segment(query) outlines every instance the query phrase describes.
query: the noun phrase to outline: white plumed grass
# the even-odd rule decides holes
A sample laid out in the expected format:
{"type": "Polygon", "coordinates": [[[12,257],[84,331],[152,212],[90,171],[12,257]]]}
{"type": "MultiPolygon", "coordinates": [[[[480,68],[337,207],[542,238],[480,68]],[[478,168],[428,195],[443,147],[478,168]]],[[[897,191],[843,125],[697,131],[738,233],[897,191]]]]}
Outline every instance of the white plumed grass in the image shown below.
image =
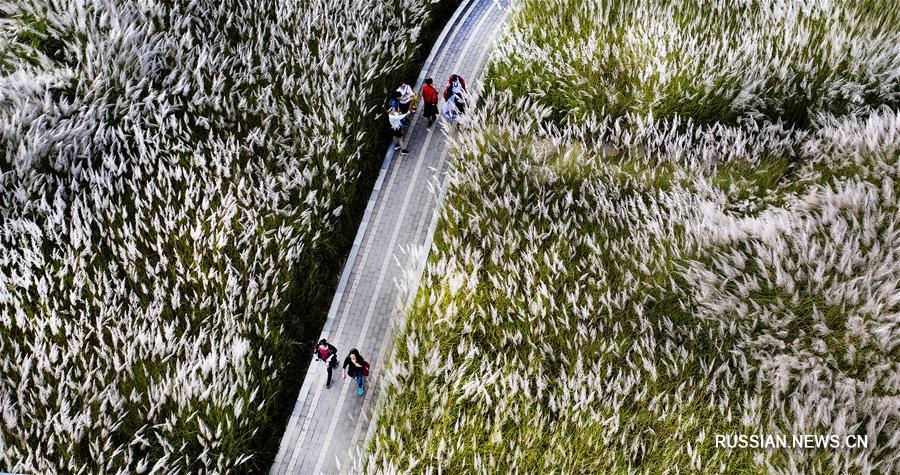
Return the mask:
{"type": "Polygon", "coordinates": [[[0,470],[25,473],[212,472],[259,471],[261,449],[260,431],[271,430],[277,397],[294,377],[283,372],[292,349],[288,329],[301,326],[308,310],[288,307],[294,296],[332,278],[318,273],[319,253],[333,244],[336,218],[354,194],[364,150],[376,143],[386,79],[412,59],[420,29],[432,1],[410,0],[124,2],[115,0],[20,1],[0,3],[0,369],[0,470]]]}
{"type": "Polygon", "coordinates": [[[816,112],[843,114],[883,104],[896,104],[900,97],[900,15],[894,0],[550,0],[543,2],[523,1],[514,20],[514,32],[499,47],[490,75],[500,89],[511,89],[517,96],[532,97],[553,108],[555,115],[577,118],[600,111],[617,118],[628,113],[666,117],[677,115],[704,122],[732,121],[749,116],[805,125],[816,112]]]}
{"type": "MultiPolygon", "coordinates": [[[[891,473],[900,469],[900,385],[900,262],[900,199],[900,117],[895,87],[898,53],[896,4],[881,2],[730,2],[736,9],[786,21],[754,23],[774,55],[739,55],[728,63],[711,23],[745,32],[747,20],[715,1],[631,2],[608,0],[542,2],[525,0],[491,64],[487,95],[456,142],[447,198],[421,287],[397,344],[388,393],[366,467],[372,472],[475,473],[685,473],[830,472],[891,473]],[[711,58],[698,83],[724,77],[737,89],[755,84],[753,75],[782,60],[792,80],[809,85],[799,97],[778,86],[751,90],[740,104],[728,100],[706,117],[693,106],[721,99],[722,89],[685,97],[654,75],[615,79],[635,92],[618,110],[598,98],[611,93],[611,84],[578,84],[577,58],[629,44],[653,57],[657,38],[674,38],[688,30],[702,38],[705,27],[714,31],[701,51],[688,51],[680,65],[711,58]],[[715,434],[855,434],[868,436],[868,448],[723,449],[715,446],[715,434]],[[863,78],[838,67],[824,82],[809,81],[830,66],[823,58],[848,48],[856,52],[863,78]],[[835,108],[832,100],[851,79],[874,90],[835,108]],[[819,40],[807,43],[810,56],[790,52],[800,40],[784,33],[821,29],[819,40]],[[849,21],[857,5],[879,5],[882,23],[849,21]],[[613,10],[628,11],[632,22],[599,22],[613,10]],[[806,120],[792,120],[787,105],[795,100],[806,120]],[[666,18],[671,8],[692,10],[696,15],[666,18]],[[650,36],[622,31],[639,27],[657,32],[650,36]],[[663,112],[658,106],[671,98],[677,106],[663,112]],[[843,26],[852,42],[836,42],[843,26]],[[806,69],[790,66],[801,58],[806,69]]],[[[635,68],[656,68],[646,55],[635,68]]]]}

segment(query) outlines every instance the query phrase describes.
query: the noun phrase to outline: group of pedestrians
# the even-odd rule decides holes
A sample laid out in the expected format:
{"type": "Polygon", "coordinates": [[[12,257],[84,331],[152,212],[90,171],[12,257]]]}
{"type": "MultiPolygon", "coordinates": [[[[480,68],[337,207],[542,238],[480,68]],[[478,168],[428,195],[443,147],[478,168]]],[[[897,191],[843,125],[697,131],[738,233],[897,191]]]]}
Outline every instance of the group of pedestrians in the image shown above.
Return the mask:
{"type": "MultiPolygon", "coordinates": [[[[421,89],[421,97],[424,104],[423,115],[428,121],[427,126],[430,130],[436,121],[440,110],[441,115],[451,123],[455,123],[466,108],[466,100],[468,93],[465,81],[461,76],[454,74],[449,77],[443,93],[444,104],[442,110],[439,109],[439,95],[432,78],[426,78],[421,89]]],[[[402,155],[409,155],[404,137],[410,122],[409,117],[413,113],[419,98],[410,85],[404,82],[393,93],[389,102],[388,117],[395,151],[399,150],[402,155]]]]}
{"type": "MultiPolygon", "coordinates": [[[[357,392],[361,397],[364,393],[364,378],[368,376],[370,367],[368,362],[366,362],[357,349],[353,348],[348,354],[343,361],[342,372],[344,380],[349,376],[355,379],[357,384],[357,392]]],[[[318,344],[314,352],[314,360],[323,361],[326,365],[327,376],[326,385],[326,389],[331,388],[333,381],[333,370],[338,367],[337,353],[337,349],[325,339],[321,339],[318,344]]]]}
{"type": "MultiPolygon", "coordinates": [[[[395,149],[403,155],[409,154],[404,137],[410,122],[409,117],[413,113],[420,98],[409,84],[402,83],[392,95],[389,102],[388,117],[395,149]]],[[[455,123],[466,108],[466,99],[468,94],[465,81],[461,76],[454,74],[449,77],[442,95],[444,103],[441,115],[451,123],[455,123]]],[[[342,370],[343,378],[351,377],[355,379],[357,384],[357,392],[361,396],[365,393],[364,380],[369,374],[369,365],[355,347],[348,354],[343,361],[342,370]]],[[[430,130],[438,118],[440,95],[435,87],[433,78],[427,78],[421,89],[421,98],[424,103],[423,115],[427,120],[427,126],[430,130]]],[[[313,352],[314,360],[325,362],[327,374],[326,388],[331,388],[333,381],[333,372],[338,366],[337,348],[325,339],[321,339],[313,352]]]]}

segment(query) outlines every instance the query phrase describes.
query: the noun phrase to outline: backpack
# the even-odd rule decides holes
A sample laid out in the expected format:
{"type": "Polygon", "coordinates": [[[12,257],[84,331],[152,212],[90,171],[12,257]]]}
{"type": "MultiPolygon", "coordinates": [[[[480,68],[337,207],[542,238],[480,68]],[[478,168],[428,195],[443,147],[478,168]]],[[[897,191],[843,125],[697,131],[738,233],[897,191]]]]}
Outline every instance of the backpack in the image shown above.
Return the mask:
{"type": "Polygon", "coordinates": [[[445,101],[448,101],[452,95],[452,84],[448,84],[445,88],[443,92],[443,97],[445,101]]]}
{"type": "Polygon", "coordinates": [[[368,376],[370,367],[368,362],[365,362],[363,365],[362,372],[363,376],[368,376]]]}

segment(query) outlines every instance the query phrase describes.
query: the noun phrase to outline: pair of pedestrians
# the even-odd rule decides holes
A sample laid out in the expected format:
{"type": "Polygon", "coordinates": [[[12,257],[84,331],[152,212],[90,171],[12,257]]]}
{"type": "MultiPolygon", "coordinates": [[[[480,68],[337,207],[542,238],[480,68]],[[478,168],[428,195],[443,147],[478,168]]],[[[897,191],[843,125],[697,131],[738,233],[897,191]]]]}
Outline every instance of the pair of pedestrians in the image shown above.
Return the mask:
{"type": "MultiPolygon", "coordinates": [[[[361,397],[364,393],[364,377],[368,376],[369,372],[369,364],[363,358],[357,349],[353,348],[349,353],[344,361],[342,370],[343,378],[346,379],[348,375],[356,379],[357,387],[357,392],[361,397]]],[[[326,389],[328,389],[332,386],[333,376],[333,370],[338,367],[337,356],[337,349],[325,339],[321,339],[318,344],[314,353],[314,359],[325,362],[327,374],[326,389]]]]}
{"type": "MultiPolygon", "coordinates": [[[[465,81],[461,76],[454,74],[449,77],[444,90],[443,95],[445,101],[442,113],[444,117],[454,123],[464,111],[466,106],[465,99],[467,92],[465,81]]],[[[425,84],[422,89],[422,95],[425,102],[425,107],[424,114],[428,121],[428,129],[432,126],[436,120],[438,113],[438,107],[439,99],[437,91],[434,87],[432,78],[425,79],[425,84]]]]}
{"type": "Polygon", "coordinates": [[[451,75],[445,88],[443,94],[445,101],[443,113],[444,117],[452,121],[456,121],[466,108],[466,96],[468,94],[464,78],[456,74],[451,75]]]}
{"type": "Polygon", "coordinates": [[[394,144],[394,151],[399,150],[402,155],[407,155],[410,153],[406,146],[404,138],[406,129],[409,124],[409,117],[412,113],[412,109],[417,99],[411,87],[405,83],[401,83],[400,87],[394,92],[391,99],[388,113],[388,117],[394,144]]]}

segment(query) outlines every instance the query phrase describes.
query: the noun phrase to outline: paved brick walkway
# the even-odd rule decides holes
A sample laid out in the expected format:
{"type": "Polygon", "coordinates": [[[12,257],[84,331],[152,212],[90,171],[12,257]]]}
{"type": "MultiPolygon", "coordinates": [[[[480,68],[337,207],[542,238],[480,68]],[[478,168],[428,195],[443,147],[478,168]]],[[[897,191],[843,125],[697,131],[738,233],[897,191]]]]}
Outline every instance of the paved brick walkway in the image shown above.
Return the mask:
{"type": "MultiPolygon", "coordinates": [[[[313,363],[306,376],[270,473],[335,474],[356,472],[357,453],[362,450],[379,390],[379,378],[390,351],[392,334],[402,307],[416,289],[401,291],[397,284],[411,269],[420,269],[426,256],[409,250],[430,248],[439,199],[434,195],[447,169],[447,151],[442,123],[427,131],[423,117],[416,116],[407,137],[410,155],[404,157],[389,151],[385,159],[336,293],[322,335],[338,348],[341,364],[350,348],[357,348],[372,365],[372,374],[365,395],[358,397],[353,379],[341,380],[337,370],[332,389],[325,389],[325,372],[323,363],[313,363]]],[[[464,0],[437,42],[417,84],[432,76],[440,93],[450,74],[457,73],[466,78],[471,92],[484,67],[496,33],[506,18],[509,0],[464,0]]]]}

